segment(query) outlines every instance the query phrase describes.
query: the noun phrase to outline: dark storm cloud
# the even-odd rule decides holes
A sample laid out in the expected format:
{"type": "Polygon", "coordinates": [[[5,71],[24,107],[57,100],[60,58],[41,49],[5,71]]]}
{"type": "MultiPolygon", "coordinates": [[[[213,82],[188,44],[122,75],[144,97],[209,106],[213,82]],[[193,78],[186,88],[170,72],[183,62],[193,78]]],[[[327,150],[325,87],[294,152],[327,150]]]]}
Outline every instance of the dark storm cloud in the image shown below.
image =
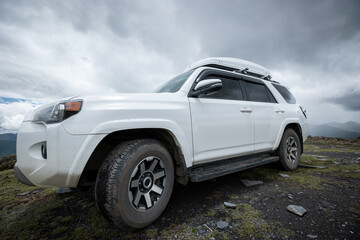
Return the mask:
{"type": "MultiPolygon", "coordinates": [[[[200,38],[204,49],[210,55],[221,55],[241,57],[259,62],[266,66],[273,67],[291,63],[296,64],[313,65],[313,67],[331,68],[326,62],[330,61],[329,56],[339,50],[340,45],[352,44],[354,39],[359,40],[360,26],[360,1],[221,1],[211,4],[207,1],[193,1],[191,6],[183,4],[182,11],[186,14],[182,17],[191,24],[194,32],[201,30],[200,38]]],[[[349,53],[350,56],[356,53],[349,53]]]]}
{"type": "MultiPolygon", "coordinates": [[[[343,1],[327,0],[311,1],[279,0],[269,1],[265,0],[181,1],[143,1],[121,0],[97,1],[93,0],[53,1],[1,0],[0,5],[0,86],[0,96],[5,94],[27,98],[35,98],[61,97],[71,95],[149,91],[165,80],[183,71],[186,66],[197,60],[212,56],[237,57],[255,62],[268,68],[277,80],[288,86],[302,104],[308,108],[310,117],[326,119],[340,116],[344,119],[353,119],[360,118],[358,112],[351,111],[333,115],[322,105],[339,109],[341,105],[336,105],[334,101],[322,101],[339,95],[339,90],[352,89],[356,92],[360,92],[360,87],[353,81],[360,78],[360,13],[360,1],[343,1]]],[[[351,100],[345,96],[338,100],[348,107],[351,100]]]]}
{"type": "Polygon", "coordinates": [[[326,101],[331,102],[335,104],[343,106],[346,109],[352,111],[360,111],[360,92],[356,92],[353,90],[351,90],[347,92],[342,96],[333,98],[326,99],[326,101]]]}

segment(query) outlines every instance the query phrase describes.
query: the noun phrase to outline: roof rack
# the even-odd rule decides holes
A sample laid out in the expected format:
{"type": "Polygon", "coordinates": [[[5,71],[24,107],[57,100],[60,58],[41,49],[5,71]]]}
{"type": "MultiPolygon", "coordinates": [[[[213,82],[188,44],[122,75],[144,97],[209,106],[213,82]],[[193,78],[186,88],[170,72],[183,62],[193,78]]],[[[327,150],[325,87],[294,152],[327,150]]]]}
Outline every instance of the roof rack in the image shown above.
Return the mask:
{"type": "Polygon", "coordinates": [[[200,67],[212,67],[221,69],[240,73],[259,78],[266,80],[271,81],[271,76],[269,71],[265,68],[259,65],[245,60],[234,58],[221,57],[217,57],[215,58],[209,58],[201,60],[192,64],[185,69],[185,71],[187,71],[200,67]]]}

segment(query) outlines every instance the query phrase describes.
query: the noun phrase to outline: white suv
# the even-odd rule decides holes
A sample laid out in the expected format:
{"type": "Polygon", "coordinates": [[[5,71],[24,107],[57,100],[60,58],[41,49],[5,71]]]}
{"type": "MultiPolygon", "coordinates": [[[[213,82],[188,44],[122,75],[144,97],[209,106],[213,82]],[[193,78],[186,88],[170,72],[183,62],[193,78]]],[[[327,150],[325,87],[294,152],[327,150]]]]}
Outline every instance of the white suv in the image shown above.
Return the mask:
{"type": "Polygon", "coordinates": [[[299,106],[291,93],[283,86],[272,80],[269,71],[258,65],[244,60],[229,58],[208,58],[192,64],[183,73],[167,82],[154,93],[142,94],[121,94],[114,96],[92,96],[76,97],[45,106],[27,113],[18,134],[17,141],[17,162],[14,168],[16,177],[25,184],[43,186],[69,187],[71,188],[95,185],[95,196],[98,208],[106,219],[113,224],[126,230],[138,229],[147,226],[159,217],[165,208],[172,192],[174,181],[185,184],[189,181],[198,182],[268,163],[278,161],[285,170],[295,170],[298,166],[304,143],[307,137],[307,123],[305,111],[299,106]]]}

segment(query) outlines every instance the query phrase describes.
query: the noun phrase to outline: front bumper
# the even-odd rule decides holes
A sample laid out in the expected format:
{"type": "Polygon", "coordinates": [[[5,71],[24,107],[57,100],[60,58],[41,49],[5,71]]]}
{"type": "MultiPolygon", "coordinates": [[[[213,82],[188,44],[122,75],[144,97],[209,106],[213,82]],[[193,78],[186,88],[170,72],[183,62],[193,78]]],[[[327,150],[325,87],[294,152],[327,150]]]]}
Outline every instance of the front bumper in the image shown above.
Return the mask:
{"type": "Polygon", "coordinates": [[[18,180],[19,181],[25,184],[30,186],[34,186],[34,184],[28,179],[27,179],[19,169],[17,165],[17,163],[15,163],[14,168],[14,172],[15,176],[18,180]]]}
{"type": "Polygon", "coordinates": [[[17,141],[17,161],[14,169],[16,177],[22,182],[29,185],[64,187],[77,187],[72,185],[77,185],[76,179],[72,184],[67,181],[71,167],[73,166],[75,160],[78,156],[79,151],[83,145],[88,135],[72,135],[66,132],[61,123],[45,125],[45,124],[27,121],[23,123],[18,132],[17,141]],[[47,148],[47,156],[43,156],[42,151],[42,144],[46,144],[47,148]]]}

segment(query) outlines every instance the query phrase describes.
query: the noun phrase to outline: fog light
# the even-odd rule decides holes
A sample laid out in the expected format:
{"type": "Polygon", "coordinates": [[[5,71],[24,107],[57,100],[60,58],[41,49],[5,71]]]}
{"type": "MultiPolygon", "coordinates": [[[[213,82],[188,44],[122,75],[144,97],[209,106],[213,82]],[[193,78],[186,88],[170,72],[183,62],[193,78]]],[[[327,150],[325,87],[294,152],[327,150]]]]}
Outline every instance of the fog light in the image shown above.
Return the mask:
{"type": "Polygon", "coordinates": [[[43,158],[46,159],[47,159],[47,145],[45,141],[41,146],[41,153],[43,158]]]}

